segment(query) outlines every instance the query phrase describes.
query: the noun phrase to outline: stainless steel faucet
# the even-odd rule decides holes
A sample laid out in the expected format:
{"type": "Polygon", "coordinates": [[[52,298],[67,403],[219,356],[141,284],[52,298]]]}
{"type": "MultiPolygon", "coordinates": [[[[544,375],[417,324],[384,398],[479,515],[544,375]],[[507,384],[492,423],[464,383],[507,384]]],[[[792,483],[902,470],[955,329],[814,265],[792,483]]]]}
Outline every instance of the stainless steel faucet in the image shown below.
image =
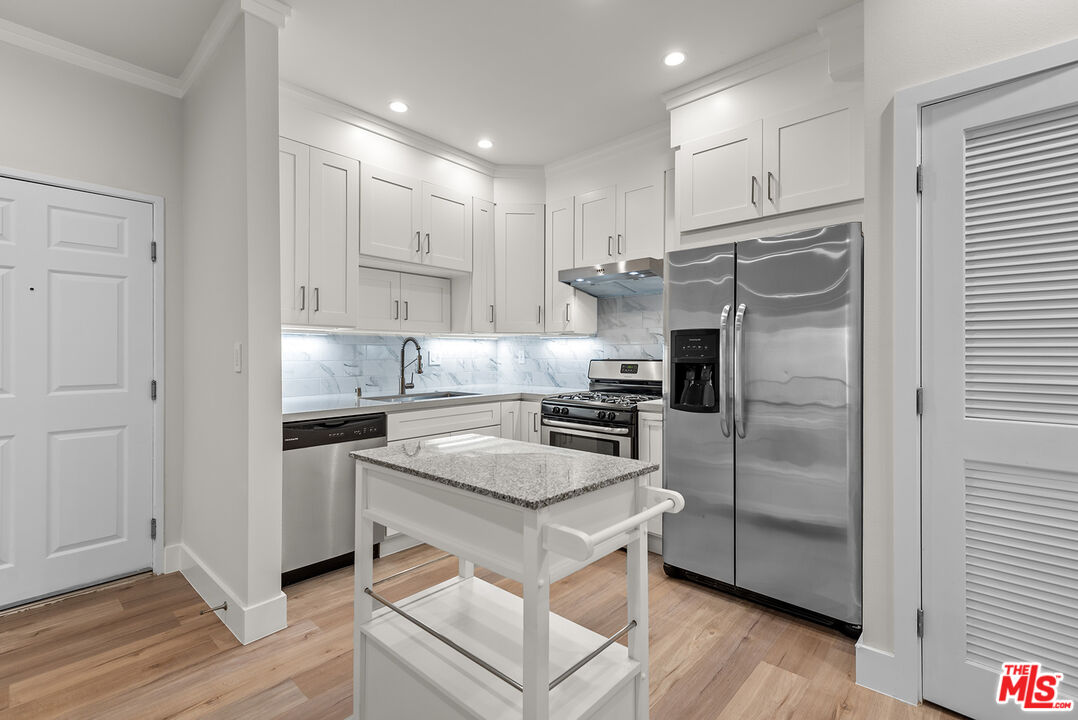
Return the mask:
{"type": "Polygon", "coordinates": [[[404,395],[408,389],[414,389],[414,378],[415,372],[423,373],[421,346],[414,337],[407,337],[402,344],[400,356],[400,365],[399,394],[404,395]],[[416,358],[406,365],[405,362],[405,350],[409,342],[414,343],[417,353],[416,358]],[[413,363],[416,363],[416,371],[412,373],[411,381],[405,383],[405,369],[413,363]]]}

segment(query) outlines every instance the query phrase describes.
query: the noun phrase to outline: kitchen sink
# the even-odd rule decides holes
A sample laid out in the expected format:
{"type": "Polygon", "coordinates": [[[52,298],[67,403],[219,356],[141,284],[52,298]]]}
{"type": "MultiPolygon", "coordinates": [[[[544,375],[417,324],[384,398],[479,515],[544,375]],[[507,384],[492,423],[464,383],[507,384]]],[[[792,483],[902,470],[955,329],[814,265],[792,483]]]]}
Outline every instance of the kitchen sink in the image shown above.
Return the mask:
{"type": "Polygon", "coordinates": [[[435,392],[404,394],[405,395],[398,394],[382,396],[368,397],[367,400],[396,403],[462,397],[475,396],[479,393],[460,392],[452,391],[444,391],[440,392],[435,392]]]}

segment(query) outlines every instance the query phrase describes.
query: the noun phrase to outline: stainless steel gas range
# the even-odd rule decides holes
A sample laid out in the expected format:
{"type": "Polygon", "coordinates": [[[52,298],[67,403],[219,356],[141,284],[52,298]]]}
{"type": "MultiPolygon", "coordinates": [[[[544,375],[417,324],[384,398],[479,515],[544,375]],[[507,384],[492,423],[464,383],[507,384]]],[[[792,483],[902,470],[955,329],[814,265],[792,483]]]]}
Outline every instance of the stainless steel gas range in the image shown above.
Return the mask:
{"type": "Polygon", "coordinates": [[[659,360],[591,360],[589,366],[589,391],[562,394],[546,397],[541,404],[542,444],[616,456],[634,458],[638,457],[637,438],[637,404],[662,397],[663,362],[659,360]]]}

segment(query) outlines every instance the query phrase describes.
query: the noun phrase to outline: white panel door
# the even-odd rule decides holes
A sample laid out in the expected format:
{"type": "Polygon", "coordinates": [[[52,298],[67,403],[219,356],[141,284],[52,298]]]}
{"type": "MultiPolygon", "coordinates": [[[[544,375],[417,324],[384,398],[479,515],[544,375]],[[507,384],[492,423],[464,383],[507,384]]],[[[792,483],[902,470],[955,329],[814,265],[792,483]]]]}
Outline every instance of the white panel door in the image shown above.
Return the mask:
{"type": "Polygon", "coordinates": [[[676,180],[679,196],[680,231],[684,232],[757,218],[762,215],[760,174],[762,162],[762,124],[758,121],[716,135],[683,144],[675,155],[676,180]]]}
{"type": "Polygon", "coordinates": [[[544,328],[545,273],[544,204],[523,204],[519,205],[498,205],[495,210],[496,324],[499,332],[541,332],[544,328]]]}
{"type": "Polygon", "coordinates": [[[151,568],[153,547],[150,534],[153,494],[154,408],[150,393],[154,359],[154,280],[149,248],[153,237],[153,210],[151,205],[0,177],[0,608],[151,568]]]}
{"type": "Polygon", "coordinates": [[[664,210],[665,182],[663,173],[656,173],[630,182],[622,182],[617,185],[617,231],[615,248],[618,259],[628,260],[646,257],[662,258],[664,254],[664,210]]]}
{"type": "Polygon", "coordinates": [[[862,93],[850,93],[841,97],[767,118],[763,130],[765,214],[788,212],[859,199],[864,196],[864,131],[862,93]]]}
{"type": "Polygon", "coordinates": [[[990,720],[1028,716],[1014,703],[996,704],[1001,663],[1041,662],[1044,672],[1063,673],[1062,696],[1078,700],[1078,408],[1078,192],[1078,68],[1071,66],[925,108],[922,115],[924,190],[922,201],[923,383],[926,395],[922,423],[924,662],[924,698],[974,717],[990,720]]]}
{"type": "Polygon", "coordinates": [[[282,324],[306,324],[309,320],[309,256],[310,156],[308,146],[281,137],[279,149],[280,197],[281,225],[281,278],[282,324]]]}
{"type": "Polygon", "coordinates": [[[410,332],[449,332],[451,328],[451,283],[449,279],[401,273],[400,291],[403,306],[402,310],[401,329],[410,332]]]}
{"type": "Polygon", "coordinates": [[[473,262],[471,196],[451,189],[424,182],[422,204],[424,243],[423,248],[422,263],[449,270],[471,271],[473,262]]]}
{"type": "Polygon", "coordinates": [[[615,237],[617,231],[616,212],[616,186],[610,186],[575,196],[575,267],[613,262],[616,256],[615,237]]]}
{"type": "Polygon", "coordinates": [[[421,183],[417,179],[371,166],[365,163],[361,167],[361,213],[360,250],[362,254],[394,260],[421,262],[421,183]]]}
{"type": "Polygon", "coordinates": [[[474,255],[472,277],[472,330],[476,332],[495,332],[495,244],[494,240],[495,208],[493,203],[476,198],[473,201],[473,241],[474,255]]]}
{"type": "Polygon", "coordinates": [[[310,296],[310,324],[331,327],[354,327],[357,321],[358,245],[359,162],[311,147],[310,152],[310,296]]]}
{"type": "Polygon", "coordinates": [[[365,331],[385,330],[390,331],[400,330],[402,314],[401,281],[401,273],[392,271],[361,267],[358,272],[358,329],[365,331]]]}

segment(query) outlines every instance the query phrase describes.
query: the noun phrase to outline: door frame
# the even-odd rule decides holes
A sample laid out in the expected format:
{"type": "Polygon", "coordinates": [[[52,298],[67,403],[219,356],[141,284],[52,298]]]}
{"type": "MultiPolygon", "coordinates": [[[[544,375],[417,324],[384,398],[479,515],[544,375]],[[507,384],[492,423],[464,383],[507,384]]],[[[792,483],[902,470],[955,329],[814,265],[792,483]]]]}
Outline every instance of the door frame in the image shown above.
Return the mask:
{"type": "Polygon", "coordinates": [[[164,471],[166,386],[165,377],[165,320],[164,267],[166,255],[164,212],[165,198],[107,186],[0,166],[0,177],[149,204],[152,208],[153,241],[157,243],[157,259],[152,268],[153,300],[153,375],[157,382],[157,397],[154,407],[152,493],[152,516],[157,519],[157,537],[152,543],[152,568],[155,575],[165,572],[165,542],[164,471]]]}
{"type": "Polygon", "coordinates": [[[917,632],[916,615],[922,606],[921,527],[922,446],[921,425],[916,406],[916,390],[921,384],[921,298],[921,205],[917,187],[917,167],[921,161],[921,112],[925,106],[961,97],[1058,67],[1078,63],[1078,40],[1052,46],[896,92],[893,105],[892,195],[893,199],[892,269],[893,307],[891,413],[893,456],[891,467],[893,487],[893,556],[892,597],[893,649],[891,653],[857,644],[857,683],[915,705],[923,699],[922,672],[922,644],[917,632]]]}

